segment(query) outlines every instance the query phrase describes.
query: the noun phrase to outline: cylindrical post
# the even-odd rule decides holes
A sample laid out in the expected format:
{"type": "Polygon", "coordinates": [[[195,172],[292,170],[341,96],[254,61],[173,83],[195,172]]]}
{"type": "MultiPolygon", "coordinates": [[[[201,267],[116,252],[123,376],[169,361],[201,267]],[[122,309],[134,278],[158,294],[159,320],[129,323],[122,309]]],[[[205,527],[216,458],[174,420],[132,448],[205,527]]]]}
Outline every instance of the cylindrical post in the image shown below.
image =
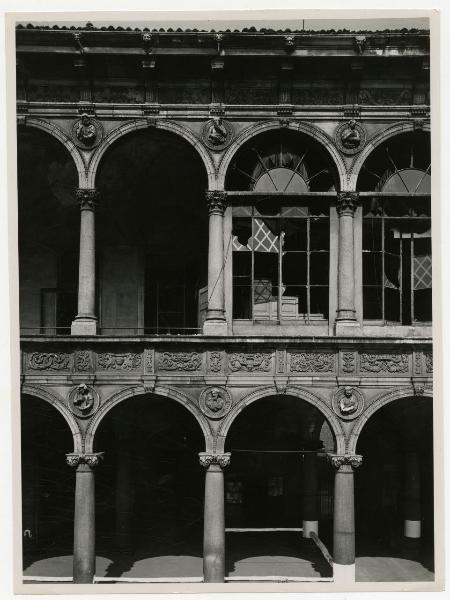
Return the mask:
{"type": "Polygon", "coordinates": [[[204,519],[203,570],[205,582],[223,582],[225,575],[225,510],[224,487],[224,475],[223,470],[230,462],[230,453],[217,454],[199,453],[201,466],[206,467],[205,482],[204,519]]]}
{"type": "Polygon", "coordinates": [[[67,459],[68,465],[76,467],[75,502],[74,525],[73,583],[92,583],[95,573],[95,482],[93,469],[100,461],[102,454],[68,454],[67,459]]]}
{"type": "Polygon", "coordinates": [[[338,298],[337,321],[344,321],[352,322],[356,321],[356,316],[354,294],[355,285],[354,280],[354,236],[353,232],[354,222],[354,216],[359,194],[356,192],[339,192],[337,200],[337,211],[339,219],[338,262],[338,298]]]}
{"type": "Polygon", "coordinates": [[[333,551],[333,574],[335,581],[347,582],[355,580],[355,521],[354,498],[354,469],[362,464],[362,455],[329,455],[329,459],[336,470],[335,476],[334,493],[333,551]]]}
{"type": "Polygon", "coordinates": [[[404,489],[404,537],[416,539],[421,538],[421,515],[420,484],[420,466],[418,453],[416,451],[406,452],[404,470],[405,474],[404,489]]]}
{"type": "Polygon", "coordinates": [[[304,538],[308,538],[313,532],[318,535],[318,507],[317,494],[318,488],[317,465],[317,456],[315,452],[306,452],[303,456],[303,489],[302,534],[304,538]]]}
{"type": "Polygon", "coordinates": [[[97,318],[95,314],[95,289],[96,285],[95,266],[95,202],[98,196],[97,190],[93,189],[78,189],[76,193],[78,199],[80,203],[81,214],[80,219],[80,241],[79,264],[78,303],[78,313],[72,325],[72,335],[96,335],[97,318]]]}
{"type": "Polygon", "coordinates": [[[209,237],[208,260],[208,306],[205,323],[205,333],[226,333],[225,313],[224,302],[224,251],[223,218],[226,200],[226,192],[220,191],[207,191],[207,198],[209,217],[209,237]]]}

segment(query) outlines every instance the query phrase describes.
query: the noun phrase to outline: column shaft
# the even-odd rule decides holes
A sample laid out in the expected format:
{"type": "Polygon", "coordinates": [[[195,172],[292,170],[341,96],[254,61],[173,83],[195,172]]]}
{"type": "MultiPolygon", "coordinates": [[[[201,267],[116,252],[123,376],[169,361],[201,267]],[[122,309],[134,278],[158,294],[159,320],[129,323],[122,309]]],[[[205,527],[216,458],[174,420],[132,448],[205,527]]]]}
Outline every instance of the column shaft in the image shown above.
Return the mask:
{"type": "Polygon", "coordinates": [[[355,561],[355,529],[354,506],[354,487],[353,470],[350,465],[344,465],[338,469],[335,475],[334,498],[333,548],[333,554],[334,562],[343,565],[352,565],[355,561]]]}
{"type": "Polygon", "coordinates": [[[224,506],[224,475],[221,467],[216,464],[212,464],[206,469],[205,484],[204,527],[203,562],[204,568],[204,582],[223,582],[225,574],[225,529],[224,506]]]}
{"type": "Polygon", "coordinates": [[[74,535],[73,577],[74,583],[92,583],[95,573],[95,494],[94,473],[92,469],[89,465],[80,463],[77,468],[76,473],[75,502],[74,535]]]}
{"type": "Polygon", "coordinates": [[[303,537],[310,537],[312,532],[318,534],[318,507],[317,494],[318,488],[317,465],[317,457],[316,453],[307,452],[303,458],[303,508],[302,515],[303,521],[302,525],[303,531],[303,537]]]}
{"type": "Polygon", "coordinates": [[[404,535],[408,538],[421,538],[421,509],[420,486],[420,466],[418,453],[414,451],[406,453],[405,460],[404,510],[404,535]]]}
{"type": "Polygon", "coordinates": [[[357,193],[342,192],[338,196],[338,201],[337,210],[339,218],[338,262],[338,298],[337,321],[356,321],[356,316],[354,294],[354,234],[353,230],[354,222],[354,214],[356,207],[357,193]]]}
{"type": "Polygon", "coordinates": [[[208,306],[204,330],[208,334],[226,334],[224,287],[224,243],[223,220],[226,196],[226,192],[215,191],[211,192],[207,192],[207,197],[209,213],[209,237],[208,260],[208,306]]]}

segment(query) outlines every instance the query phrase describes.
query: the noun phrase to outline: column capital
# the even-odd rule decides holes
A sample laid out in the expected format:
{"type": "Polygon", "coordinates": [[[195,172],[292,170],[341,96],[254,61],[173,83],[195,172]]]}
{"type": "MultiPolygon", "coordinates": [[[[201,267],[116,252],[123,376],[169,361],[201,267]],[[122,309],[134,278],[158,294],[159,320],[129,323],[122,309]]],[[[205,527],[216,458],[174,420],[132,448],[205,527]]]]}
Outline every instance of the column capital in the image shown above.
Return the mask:
{"type": "Polygon", "coordinates": [[[80,204],[81,210],[94,210],[96,201],[97,202],[99,194],[98,189],[89,188],[78,188],[75,192],[76,198],[80,204]]]}
{"type": "Polygon", "coordinates": [[[83,464],[91,467],[95,467],[100,463],[103,458],[104,452],[100,452],[98,453],[72,453],[66,454],[66,461],[69,466],[76,467],[83,464]]]}
{"type": "Polygon", "coordinates": [[[223,215],[224,211],[226,207],[227,193],[224,191],[215,190],[211,191],[206,191],[206,198],[208,209],[209,214],[216,214],[223,215]]]}
{"type": "Polygon", "coordinates": [[[345,455],[327,454],[327,459],[335,469],[339,470],[343,467],[351,467],[351,470],[361,466],[363,457],[360,455],[345,455]]]}
{"type": "Polygon", "coordinates": [[[345,191],[337,193],[337,204],[336,208],[339,216],[345,215],[352,216],[354,215],[359,199],[359,192],[355,191],[345,191]]]}
{"type": "Polygon", "coordinates": [[[201,452],[199,456],[200,465],[206,468],[212,465],[218,465],[222,468],[224,468],[230,464],[231,457],[231,453],[224,453],[220,454],[201,452]]]}

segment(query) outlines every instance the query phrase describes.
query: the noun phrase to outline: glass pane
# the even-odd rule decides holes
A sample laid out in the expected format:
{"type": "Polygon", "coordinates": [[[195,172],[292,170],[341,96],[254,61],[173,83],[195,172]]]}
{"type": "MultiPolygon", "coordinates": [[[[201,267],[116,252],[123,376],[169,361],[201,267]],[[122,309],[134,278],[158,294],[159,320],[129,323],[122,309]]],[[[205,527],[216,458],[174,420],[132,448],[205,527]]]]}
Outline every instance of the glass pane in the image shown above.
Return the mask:
{"type": "Polygon", "coordinates": [[[329,250],[329,223],[328,219],[318,218],[310,218],[310,250],[329,250]]]}
{"type": "Polygon", "coordinates": [[[385,287],[385,320],[393,322],[400,322],[400,290],[389,287],[385,287]]]}
{"type": "Polygon", "coordinates": [[[254,259],[254,300],[255,304],[267,302],[274,298],[277,299],[278,289],[278,254],[263,252],[255,252],[254,259]]]}
{"type": "Polygon", "coordinates": [[[363,318],[366,320],[373,320],[382,319],[382,290],[381,286],[363,286],[363,318]]]}
{"type": "Polygon", "coordinates": [[[310,288],[310,310],[311,316],[316,316],[320,318],[328,318],[328,314],[329,292],[328,286],[316,286],[310,288]]]}
{"type": "Polygon", "coordinates": [[[281,216],[298,217],[307,217],[309,213],[308,207],[290,206],[283,206],[281,209],[281,216]]]}
{"type": "Polygon", "coordinates": [[[283,249],[286,251],[303,251],[307,249],[307,219],[283,219],[283,228],[285,233],[283,249]]]}
{"type": "Polygon", "coordinates": [[[305,285],[307,282],[307,256],[306,252],[286,252],[283,257],[282,268],[283,280],[283,284],[288,285],[305,285]]]}
{"type": "Polygon", "coordinates": [[[283,318],[288,318],[287,315],[292,313],[296,318],[303,318],[307,312],[307,286],[289,285],[285,287],[282,299],[282,310],[283,318]]]}
{"type": "Polygon", "coordinates": [[[368,250],[372,251],[381,250],[382,246],[382,219],[368,218],[363,218],[363,250],[368,250]]]}
{"type": "Polygon", "coordinates": [[[381,285],[382,281],[382,258],[381,253],[377,252],[367,252],[363,254],[363,285],[381,285]]]}
{"type": "Polygon", "coordinates": [[[235,251],[233,254],[233,318],[238,319],[248,319],[252,318],[251,303],[251,252],[243,252],[235,251]]]}
{"type": "Polygon", "coordinates": [[[329,277],[329,256],[328,252],[311,252],[310,257],[310,281],[311,285],[322,285],[328,285],[329,277]]]}
{"type": "Polygon", "coordinates": [[[401,275],[400,262],[400,257],[389,253],[385,253],[385,272],[384,287],[392,289],[400,289],[400,279],[401,275]]]}
{"type": "Polygon", "coordinates": [[[432,292],[431,288],[428,289],[422,289],[414,291],[414,320],[421,322],[432,322],[432,292]]]}
{"type": "Polygon", "coordinates": [[[233,206],[232,211],[233,218],[244,217],[251,217],[252,215],[252,210],[253,210],[251,206],[233,206]]]}
{"type": "Polygon", "coordinates": [[[233,225],[232,229],[233,239],[233,251],[249,251],[251,247],[252,225],[252,220],[249,218],[233,218],[233,225]]]}

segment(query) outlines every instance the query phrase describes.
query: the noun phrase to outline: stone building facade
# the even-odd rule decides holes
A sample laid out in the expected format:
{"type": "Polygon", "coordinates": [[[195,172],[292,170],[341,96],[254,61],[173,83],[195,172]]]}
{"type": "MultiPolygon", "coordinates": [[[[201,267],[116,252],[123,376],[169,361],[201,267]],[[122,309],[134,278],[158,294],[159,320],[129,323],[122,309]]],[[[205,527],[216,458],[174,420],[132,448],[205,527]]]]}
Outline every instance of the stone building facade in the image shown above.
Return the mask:
{"type": "Polygon", "coordinates": [[[155,439],[154,423],[163,423],[174,483],[167,487],[187,505],[186,490],[193,486],[203,512],[203,581],[222,583],[227,576],[228,531],[295,528],[325,551],[335,581],[355,578],[355,535],[367,540],[375,535],[370,523],[411,540],[433,540],[431,270],[429,42],[428,31],[341,32],[144,30],[87,25],[82,27],[16,27],[21,355],[22,361],[24,552],[38,553],[47,544],[45,532],[55,532],[41,497],[44,462],[59,462],[49,484],[55,497],[58,482],[69,481],[60,503],[68,508],[68,531],[74,531],[73,582],[91,583],[95,574],[95,533],[113,529],[117,548],[132,547],[137,515],[146,503],[142,480],[159,482],[165,450],[157,467],[130,467],[138,455],[158,454],[157,446],[141,447],[138,437],[155,439]],[[293,452],[302,468],[292,476],[274,463],[277,451],[289,461],[293,452]],[[265,509],[252,521],[251,500],[265,509]],[[386,526],[386,513],[393,515],[394,525],[386,526]]]}

